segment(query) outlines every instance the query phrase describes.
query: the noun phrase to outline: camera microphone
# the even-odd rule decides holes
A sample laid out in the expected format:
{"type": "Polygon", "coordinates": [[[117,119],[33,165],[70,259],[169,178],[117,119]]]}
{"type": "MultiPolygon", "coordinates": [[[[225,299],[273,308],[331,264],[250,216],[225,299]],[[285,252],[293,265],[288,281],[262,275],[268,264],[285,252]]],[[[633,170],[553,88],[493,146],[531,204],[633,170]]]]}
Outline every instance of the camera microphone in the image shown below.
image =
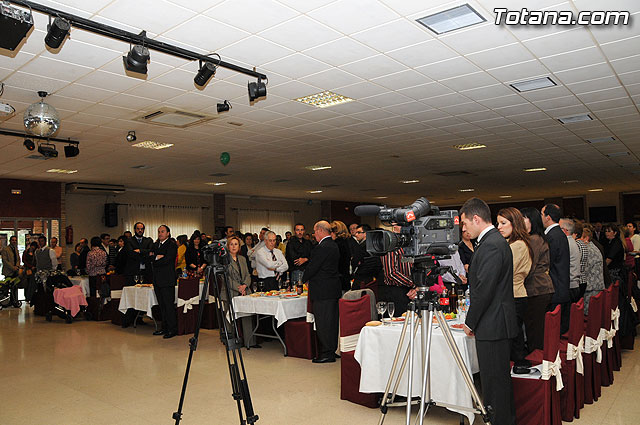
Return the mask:
{"type": "Polygon", "coordinates": [[[358,216],[377,216],[379,213],[383,208],[383,207],[376,205],[359,205],[354,208],[354,213],[358,216]]]}

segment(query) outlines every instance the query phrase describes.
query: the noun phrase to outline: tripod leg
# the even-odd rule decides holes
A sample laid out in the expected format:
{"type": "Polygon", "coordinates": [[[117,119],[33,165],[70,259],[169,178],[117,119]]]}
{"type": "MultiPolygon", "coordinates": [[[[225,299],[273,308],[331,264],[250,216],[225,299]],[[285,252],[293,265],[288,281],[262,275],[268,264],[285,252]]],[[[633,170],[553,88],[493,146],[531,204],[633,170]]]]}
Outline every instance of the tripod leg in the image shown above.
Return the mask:
{"type": "Polygon", "coordinates": [[[399,341],[394,358],[389,376],[385,389],[381,403],[380,408],[381,412],[381,416],[378,424],[381,425],[383,424],[387,411],[387,403],[389,399],[393,403],[393,396],[395,396],[395,387],[393,393],[390,393],[390,389],[393,382],[396,369],[398,365],[398,360],[399,360],[407,329],[408,320],[405,320],[399,341]]]}
{"type": "MultiPolygon", "coordinates": [[[[403,360],[401,364],[401,368],[398,374],[398,377],[393,388],[391,401],[393,402],[399,386],[401,377],[403,376],[405,370],[408,363],[409,354],[409,347],[407,346],[403,360]]],[[[414,332],[411,336],[411,338],[416,338],[419,327],[415,326],[414,332]]],[[[407,320],[404,321],[407,322],[407,320]]]]}
{"type": "Polygon", "coordinates": [[[430,375],[430,350],[432,335],[434,311],[430,309],[427,319],[423,316],[421,325],[422,343],[423,372],[422,387],[419,412],[418,417],[419,424],[423,425],[424,419],[431,402],[430,375]]]}
{"type": "MultiPolygon", "coordinates": [[[[415,338],[411,338],[409,341],[409,367],[407,379],[407,394],[406,417],[406,425],[411,425],[411,404],[413,391],[413,377],[414,355],[414,342],[415,338]]],[[[416,316],[415,311],[415,303],[410,303],[408,307],[409,315],[409,322],[410,332],[413,336],[416,316]]]]}
{"type": "Polygon", "coordinates": [[[486,409],[473,382],[473,380],[466,366],[447,323],[442,312],[436,310],[436,319],[442,330],[445,340],[454,359],[472,396],[473,401],[477,409],[481,412],[484,422],[490,424],[490,419],[486,409]]]}

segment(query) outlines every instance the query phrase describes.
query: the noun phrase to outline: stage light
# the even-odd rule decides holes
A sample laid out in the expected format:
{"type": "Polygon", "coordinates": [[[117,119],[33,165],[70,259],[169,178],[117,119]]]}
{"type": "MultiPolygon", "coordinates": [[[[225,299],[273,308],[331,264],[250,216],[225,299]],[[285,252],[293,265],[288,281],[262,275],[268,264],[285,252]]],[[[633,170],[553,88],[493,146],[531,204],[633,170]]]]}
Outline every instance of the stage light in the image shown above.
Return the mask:
{"type": "Polygon", "coordinates": [[[45,38],[45,44],[52,49],[58,49],[61,45],[69,33],[71,27],[70,23],[66,20],[57,16],[53,21],[48,24],[47,29],[47,34],[45,38]]]}
{"type": "Polygon", "coordinates": [[[41,143],[38,147],[38,152],[42,155],[47,158],[54,158],[58,157],[58,152],[56,149],[55,145],[50,143],[41,143]]]}
{"type": "Polygon", "coordinates": [[[209,81],[215,74],[217,69],[216,65],[210,62],[205,62],[204,65],[201,61],[199,70],[197,74],[194,78],[194,82],[197,86],[202,88],[206,86],[209,81]]]}
{"type": "Polygon", "coordinates": [[[145,75],[147,74],[147,64],[150,60],[150,56],[148,48],[140,45],[136,45],[128,52],[127,56],[123,56],[123,61],[125,69],[128,71],[145,75]]]}
{"type": "Polygon", "coordinates": [[[126,140],[131,143],[137,140],[137,139],[135,131],[129,131],[126,137],[126,140]]]}
{"type": "Polygon", "coordinates": [[[252,83],[248,83],[248,93],[250,102],[254,101],[259,98],[267,96],[266,84],[262,82],[260,78],[258,78],[257,82],[252,83]]]}
{"type": "Polygon", "coordinates": [[[76,145],[68,145],[64,147],[65,158],[70,158],[75,157],[79,155],[79,147],[76,145]]]}
{"type": "Polygon", "coordinates": [[[218,103],[217,106],[217,111],[218,113],[225,112],[229,111],[231,109],[231,105],[228,100],[225,100],[224,103],[218,103]]]}
{"type": "Polygon", "coordinates": [[[31,140],[29,139],[25,139],[23,143],[24,147],[28,150],[31,151],[35,150],[35,143],[31,140]]]}

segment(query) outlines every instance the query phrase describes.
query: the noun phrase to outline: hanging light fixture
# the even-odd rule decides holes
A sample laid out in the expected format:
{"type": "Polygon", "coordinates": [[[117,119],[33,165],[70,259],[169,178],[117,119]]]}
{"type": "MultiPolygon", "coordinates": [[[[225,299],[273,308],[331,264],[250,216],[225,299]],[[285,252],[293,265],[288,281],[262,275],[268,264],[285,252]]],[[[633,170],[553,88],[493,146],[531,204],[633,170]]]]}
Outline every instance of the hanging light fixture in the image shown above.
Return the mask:
{"type": "Polygon", "coordinates": [[[206,61],[205,60],[204,64],[202,60],[199,61],[199,70],[197,74],[194,78],[194,82],[198,88],[204,88],[212,77],[214,77],[217,70],[218,65],[221,61],[220,54],[214,53],[206,56],[217,56],[218,62],[217,64],[206,61]]]}
{"type": "Polygon", "coordinates": [[[47,46],[52,49],[58,49],[61,45],[69,33],[71,27],[70,22],[60,17],[56,17],[51,23],[51,19],[47,27],[47,34],[44,41],[47,46]]]}
{"type": "MultiPolygon", "coordinates": [[[[149,49],[143,45],[136,45],[131,48],[127,55],[128,56],[123,56],[123,61],[125,69],[130,72],[146,75],[147,73],[147,64],[150,60],[150,56],[149,49]]],[[[142,31],[139,35],[144,38],[146,37],[146,31],[142,31]]]]}
{"type": "Polygon", "coordinates": [[[41,101],[33,104],[28,107],[24,114],[23,122],[27,132],[33,135],[44,137],[48,137],[57,132],[60,126],[60,119],[56,109],[52,106],[44,102],[44,98],[49,94],[44,91],[38,91],[38,95],[41,97],[41,101]]]}
{"type": "Polygon", "coordinates": [[[248,83],[248,89],[249,101],[252,102],[262,97],[266,97],[267,94],[266,83],[263,83],[259,77],[257,82],[248,83]]]}

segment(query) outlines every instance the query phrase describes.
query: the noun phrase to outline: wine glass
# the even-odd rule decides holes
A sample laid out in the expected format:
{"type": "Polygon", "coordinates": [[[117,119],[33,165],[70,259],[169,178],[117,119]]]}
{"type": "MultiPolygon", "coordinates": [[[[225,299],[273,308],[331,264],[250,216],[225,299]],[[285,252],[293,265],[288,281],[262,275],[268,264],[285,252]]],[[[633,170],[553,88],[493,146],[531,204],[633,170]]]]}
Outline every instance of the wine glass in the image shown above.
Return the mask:
{"type": "Polygon", "coordinates": [[[383,316],[387,308],[387,303],[385,302],[377,302],[376,305],[377,311],[380,316],[381,320],[383,319],[383,316]]]}
{"type": "Polygon", "coordinates": [[[395,312],[395,304],[392,302],[388,302],[387,305],[387,311],[389,315],[390,319],[390,323],[394,322],[393,321],[393,317],[395,312]]]}

